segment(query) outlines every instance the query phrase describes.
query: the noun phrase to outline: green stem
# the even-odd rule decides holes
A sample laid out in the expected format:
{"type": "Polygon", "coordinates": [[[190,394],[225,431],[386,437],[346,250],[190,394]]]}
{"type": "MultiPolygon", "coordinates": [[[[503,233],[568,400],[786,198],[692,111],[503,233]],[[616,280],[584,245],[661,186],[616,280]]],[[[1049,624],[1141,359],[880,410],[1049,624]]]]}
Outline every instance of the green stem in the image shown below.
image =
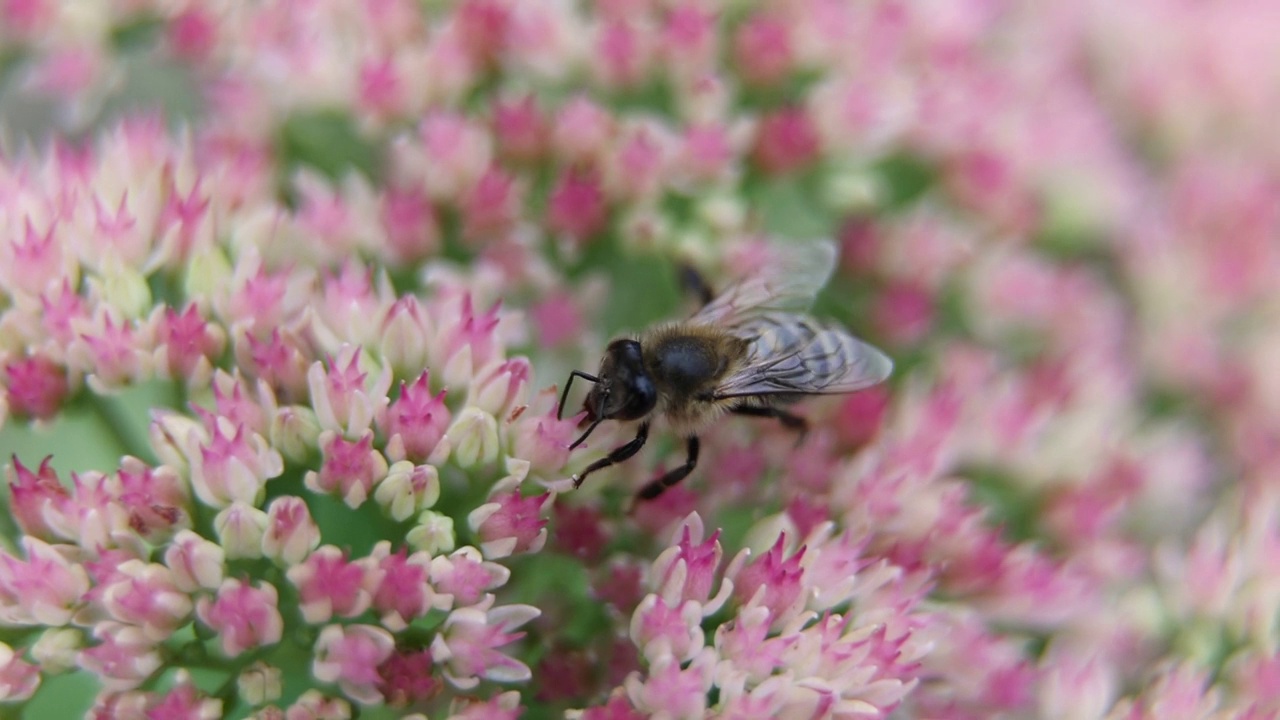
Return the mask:
{"type": "Polygon", "coordinates": [[[154,458],[148,443],[139,440],[128,415],[120,409],[118,401],[108,397],[90,394],[87,404],[95,416],[122,453],[134,456],[149,462],[154,462],[154,458]]]}

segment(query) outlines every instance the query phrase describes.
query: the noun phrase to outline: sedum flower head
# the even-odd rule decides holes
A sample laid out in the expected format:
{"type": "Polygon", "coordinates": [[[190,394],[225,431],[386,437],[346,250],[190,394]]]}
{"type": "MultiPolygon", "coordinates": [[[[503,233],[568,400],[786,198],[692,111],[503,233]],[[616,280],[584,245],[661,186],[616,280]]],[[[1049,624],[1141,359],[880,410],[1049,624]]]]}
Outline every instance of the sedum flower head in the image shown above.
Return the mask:
{"type": "Polygon", "coordinates": [[[501,718],[1270,717],[1276,715],[1280,437],[1280,188],[1278,15],[1262,0],[1061,4],[859,2],[517,2],[513,0],[67,3],[10,0],[0,13],[0,456],[10,491],[0,527],[0,704],[22,716],[114,718],[501,718]],[[697,267],[715,290],[769,267],[779,247],[812,235],[833,237],[841,252],[816,311],[890,352],[899,368],[888,385],[793,406],[808,432],[727,416],[702,432],[701,458],[690,478],[649,503],[628,498],[679,461],[681,442],[656,423],[646,449],[572,491],[570,478],[633,437],[633,426],[606,421],[579,447],[581,388],[562,407],[557,382],[573,368],[592,373],[609,339],[694,310],[678,293],[681,266],[697,267]]]}

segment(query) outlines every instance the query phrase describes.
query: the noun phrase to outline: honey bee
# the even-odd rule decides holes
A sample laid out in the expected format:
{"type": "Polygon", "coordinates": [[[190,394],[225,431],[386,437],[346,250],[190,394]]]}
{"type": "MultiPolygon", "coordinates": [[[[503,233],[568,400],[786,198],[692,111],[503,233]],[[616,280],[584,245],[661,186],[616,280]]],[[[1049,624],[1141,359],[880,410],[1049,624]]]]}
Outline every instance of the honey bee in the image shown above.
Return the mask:
{"type": "Polygon", "coordinates": [[[636,336],[611,340],[595,375],[572,370],[560,399],[561,414],[575,377],[594,383],[584,402],[586,430],[569,448],[579,447],[604,419],[639,423],[635,437],[571,477],[577,488],[589,474],[633,457],[646,443],[652,423],[661,420],[686,441],[686,462],[648,483],[638,493],[638,499],[650,500],[687,477],[697,465],[700,450],[699,433],[726,413],[778,419],[785,427],[805,431],[807,421],[783,408],[807,395],[848,393],[883,382],[892,372],[893,362],[881,351],[856,338],[839,326],[819,321],[806,313],[818,291],[825,285],[834,268],[836,248],[830,240],[774,249],[777,255],[766,269],[733,285],[715,298],[694,272],[687,283],[700,289],[705,305],[686,320],[657,325],[636,336]]]}

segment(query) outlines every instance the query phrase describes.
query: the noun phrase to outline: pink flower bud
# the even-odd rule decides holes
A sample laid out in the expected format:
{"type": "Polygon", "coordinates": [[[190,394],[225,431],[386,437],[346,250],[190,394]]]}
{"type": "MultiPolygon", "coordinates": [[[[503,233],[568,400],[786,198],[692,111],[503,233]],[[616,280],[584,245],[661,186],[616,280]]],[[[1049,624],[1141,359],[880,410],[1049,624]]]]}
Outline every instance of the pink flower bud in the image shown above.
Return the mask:
{"type": "Polygon", "coordinates": [[[321,537],[320,529],[311,518],[308,507],[303,499],[295,496],[283,496],[273,500],[267,509],[267,525],[262,538],[263,555],[284,567],[292,567],[303,561],[307,555],[319,545],[321,537]]]}
{"type": "Polygon", "coordinates": [[[283,620],[278,608],[278,593],[274,586],[266,582],[259,582],[256,587],[237,579],[227,579],[219,587],[215,598],[202,597],[197,604],[196,612],[201,621],[219,635],[223,653],[229,657],[235,657],[249,650],[280,642],[284,629],[283,620]]]}
{"type": "Polygon", "coordinates": [[[535,97],[531,94],[519,100],[494,102],[491,124],[501,154],[508,159],[521,162],[528,162],[540,158],[546,151],[548,141],[549,129],[547,121],[539,107],[535,97]]]}
{"type": "Polygon", "coordinates": [[[137,687],[162,665],[162,659],[153,642],[147,638],[142,629],[115,622],[105,621],[94,626],[93,635],[100,643],[82,651],[79,658],[80,667],[94,674],[107,690],[114,691],[128,690],[137,687]]]}
{"type": "Polygon", "coordinates": [[[496,417],[504,416],[514,407],[524,401],[525,390],[531,376],[532,371],[528,358],[518,356],[489,366],[480,371],[469,389],[467,404],[477,407],[496,417]]]}
{"type": "Polygon", "coordinates": [[[806,548],[802,547],[784,559],[787,538],[784,532],[766,553],[743,567],[741,560],[747,556],[746,550],[739,562],[733,563],[726,575],[733,579],[735,596],[741,604],[758,604],[768,608],[775,622],[784,622],[802,610],[807,600],[803,583],[804,571],[802,564],[806,548]]]}
{"type": "Polygon", "coordinates": [[[441,111],[429,115],[422,123],[420,133],[421,142],[428,159],[426,185],[430,195],[438,201],[450,201],[458,199],[467,188],[473,187],[492,162],[492,148],[490,136],[480,127],[461,115],[441,111]]]}
{"type": "Polygon", "coordinates": [[[417,463],[425,462],[449,426],[450,414],[444,403],[445,390],[433,396],[429,392],[428,374],[424,371],[412,385],[401,383],[400,396],[379,418],[379,425],[388,438],[387,455],[395,460],[408,460],[417,463]]]}
{"type": "Polygon", "coordinates": [[[362,704],[372,705],[384,699],[378,688],[382,683],[377,669],[394,653],[395,643],[393,636],[384,629],[366,625],[329,625],[322,630],[316,644],[312,669],[313,676],[321,682],[337,683],[345,695],[362,704]]]}
{"type": "Polygon", "coordinates": [[[268,384],[282,401],[296,401],[307,397],[307,370],[310,363],[310,358],[301,341],[291,335],[283,333],[275,326],[265,338],[260,338],[246,332],[236,347],[236,355],[240,366],[268,384]]]}
{"type": "Polygon", "coordinates": [[[303,483],[314,492],[338,495],[350,508],[357,508],[367,500],[375,483],[386,476],[388,469],[386,461],[377,450],[372,449],[373,434],[371,430],[365,432],[359,441],[349,441],[331,431],[321,433],[320,442],[324,457],[320,472],[307,472],[303,483]]]}
{"type": "Polygon", "coordinates": [[[523,497],[518,489],[499,492],[491,497],[489,502],[472,511],[468,517],[468,524],[481,540],[480,547],[488,558],[505,557],[515,553],[539,551],[545,543],[547,519],[542,516],[543,507],[551,497],[550,492],[535,496],[523,497]]]}
{"type": "Polygon", "coordinates": [[[589,165],[600,159],[612,140],[614,132],[614,119],[607,110],[583,96],[578,96],[567,102],[560,110],[552,127],[552,143],[557,153],[566,164],[589,165]]]}
{"type": "Polygon", "coordinates": [[[662,552],[652,565],[649,577],[649,586],[658,592],[670,604],[692,599],[703,605],[707,612],[712,612],[723,603],[732,587],[732,582],[724,581],[720,591],[714,599],[711,594],[718,577],[717,569],[722,557],[722,550],[718,541],[719,529],[705,541],[701,541],[703,526],[700,517],[694,514],[681,524],[678,543],[662,552]]]}
{"type": "Polygon", "coordinates": [[[394,653],[378,668],[381,681],[379,689],[386,698],[387,704],[392,707],[403,707],[424,703],[434,698],[444,689],[444,683],[434,674],[434,664],[429,650],[405,650],[394,653]]]}
{"type": "Polygon", "coordinates": [[[311,401],[321,425],[324,429],[356,435],[368,429],[376,415],[384,410],[388,402],[387,395],[391,381],[390,367],[384,367],[376,379],[369,379],[367,374],[361,371],[361,348],[346,345],[336,358],[331,358],[327,372],[319,361],[313,364],[308,373],[311,401]]]}
{"type": "Polygon", "coordinates": [[[773,112],[761,119],[752,156],[766,174],[784,174],[806,166],[815,160],[820,150],[817,131],[805,111],[800,108],[787,108],[773,112]]]}
{"type": "Polygon", "coordinates": [[[607,218],[607,208],[598,175],[594,172],[570,169],[564,172],[552,190],[547,209],[547,225],[554,232],[566,235],[578,242],[583,242],[604,228],[607,218]]]}
{"type": "Polygon", "coordinates": [[[214,520],[214,527],[219,539],[219,543],[225,551],[227,560],[262,557],[263,538],[268,521],[267,513],[246,503],[237,501],[217,514],[214,520]]]}
{"type": "Polygon", "coordinates": [[[4,553],[0,553],[0,604],[8,621],[16,624],[58,626],[68,624],[89,589],[89,576],[84,566],[72,560],[71,547],[55,546],[29,536],[21,541],[27,557],[25,561],[4,553]]]}
{"type": "Polygon", "coordinates": [[[702,608],[697,602],[688,601],[677,607],[670,607],[659,596],[650,594],[642,601],[633,614],[630,625],[630,637],[651,664],[663,657],[673,657],[682,662],[690,659],[704,647],[705,639],[701,628],[702,608]]]}
{"type": "Polygon", "coordinates": [[[13,702],[25,700],[31,697],[39,686],[41,678],[39,668],[23,660],[8,644],[0,643],[0,701],[7,702],[13,702]]]}
{"type": "Polygon", "coordinates": [[[185,624],[193,608],[190,596],[179,588],[172,572],[163,565],[145,563],[139,560],[130,560],[120,565],[112,581],[101,588],[99,602],[110,617],[119,622],[140,627],[147,638],[157,643],[166,639],[179,627],[185,624]]]}
{"type": "Polygon", "coordinates": [[[403,547],[396,553],[390,553],[390,542],[382,541],[377,544],[366,562],[374,567],[381,578],[373,595],[372,606],[380,615],[383,625],[394,632],[401,632],[414,620],[421,617],[438,604],[434,591],[428,581],[431,558],[426,552],[417,552],[410,556],[403,547]]]}
{"type": "Polygon", "coordinates": [[[40,420],[51,419],[57,414],[69,392],[67,370],[47,358],[38,355],[11,359],[5,363],[3,370],[5,398],[10,412],[15,416],[40,420]]]}
{"type": "Polygon", "coordinates": [[[165,552],[164,560],[167,567],[172,571],[174,585],[182,591],[190,593],[200,589],[211,590],[219,586],[223,578],[224,571],[225,549],[189,530],[181,530],[176,535],[165,552]]]}
{"type": "Polygon", "coordinates": [[[175,686],[156,702],[147,713],[147,720],[216,720],[222,717],[222,701],[217,699],[204,696],[192,683],[189,673],[182,669],[176,675],[175,686]]]}
{"type": "Polygon", "coordinates": [[[749,83],[757,85],[771,85],[783,80],[792,69],[794,58],[789,28],[783,18],[766,12],[761,12],[754,15],[739,26],[734,39],[734,49],[735,67],[749,83]]]}
{"type": "Polygon", "coordinates": [[[347,561],[346,553],[333,546],[324,546],[309,555],[301,564],[288,568],[285,575],[298,590],[301,614],[308,623],[317,624],[329,621],[335,614],[341,617],[353,617],[365,611],[371,605],[371,594],[367,587],[371,577],[375,582],[378,578],[378,572],[368,572],[361,564],[347,561]]]}
{"type": "Polygon", "coordinates": [[[387,188],[382,200],[380,218],[387,240],[387,250],[395,261],[408,264],[421,260],[435,252],[440,243],[438,222],[432,206],[424,194],[419,190],[387,188]]]}
{"type": "Polygon", "coordinates": [[[168,377],[184,381],[189,388],[207,384],[212,371],[212,363],[222,354],[226,336],[219,326],[206,322],[196,305],[192,304],[181,314],[171,308],[166,308],[156,321],[156,346],[157,366],[167,371],[168,377]]]}
{"type": "Polygon", "coordinates": [[[62,516],[69,511],[72,500],[67,490],[63,487],[50,463],[52,455],[43,459],[37,472],[33,473],[20,462],[14,454],[11,468],[6,469],[12,495],[10,511],[24,534],[48,541],[54,539],[55,533],[49,522],[50,517],[62,516]]]}
{"type": "Polygon", "coordinates": [[[259,502],[267,480],[278,476],[283,470],[283,458],[261,435],[249,431],[242,425],[235,425],[223,418],[213,418],[209,424],[207,440],[194,432],[188,432],[182,444],[190,469],[192,486],[201,502],[214,507],[224,507],[237,501],[252,505],[259,502]]]}

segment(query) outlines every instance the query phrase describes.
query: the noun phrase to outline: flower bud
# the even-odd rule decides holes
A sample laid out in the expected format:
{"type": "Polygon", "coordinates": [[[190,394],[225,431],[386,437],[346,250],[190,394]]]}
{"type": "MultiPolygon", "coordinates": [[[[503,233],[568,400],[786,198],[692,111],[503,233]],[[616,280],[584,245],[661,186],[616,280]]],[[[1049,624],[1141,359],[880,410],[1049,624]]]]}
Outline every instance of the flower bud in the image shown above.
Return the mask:
{"type": "Polygon", "coordinates": [[[480,464],[488,464],[496,461],[499,450],[499,442],[496,419],[490,414],[474,406],[466,408],[460,413],[446,434],[453,444],[455,461],[464,468],[470,468],[480,464]]]}
{"type": "Polygon", "coordinates": [[[237,501],[217,514],[214,521],[214,526],[222,547],[225,551],[227,559],[254,558],[262,557],[263,539],[268,522],[268,515],[261,510],[242,502],[237,501]]]}
{"type": "Polygon", "coordinates": [[[429,510],[422,513],[419,517],[417,525],[406,534],[406,541],[413,549],[424,551],[433,556],[452,551],[456,546],[456,539],[454,523],[451,517],[429,510]]]}
{"type": "Polygon", "coordinates": [[[400,461],[392,465],[387,476],[378,485],[375,491],[375,499],[393,519],[403,522],[408,519],[415,513],[433,506],[441,494],[437,468],[431,465],[414,466],[410,461],[400,461]]]}

